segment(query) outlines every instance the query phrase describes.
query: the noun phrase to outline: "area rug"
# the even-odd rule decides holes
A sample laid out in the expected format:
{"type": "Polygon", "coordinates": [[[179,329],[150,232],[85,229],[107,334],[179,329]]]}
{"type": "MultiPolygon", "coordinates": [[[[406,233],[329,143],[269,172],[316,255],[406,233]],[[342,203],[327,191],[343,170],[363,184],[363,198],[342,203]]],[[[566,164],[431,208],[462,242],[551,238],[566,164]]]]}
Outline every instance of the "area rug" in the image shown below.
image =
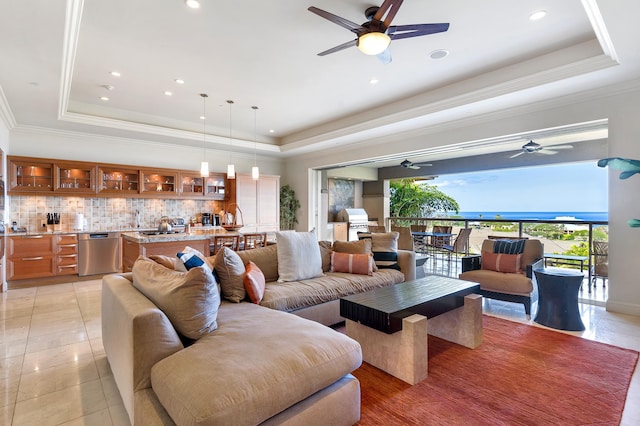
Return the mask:
{"type": "Polygon", "coordinates": [[[476,425],[584,425],[588,424],[617,425],[620,421],[630,381],[638,359],[638,352],[588,340],[578,337],[483,315],[483,343],[479,348],[472,350],[429,335],[429,377],[414,387],[366,363],[353,373],[361,382],[362,404],[361,425],[449,425],[453,424],[476,425]]]}

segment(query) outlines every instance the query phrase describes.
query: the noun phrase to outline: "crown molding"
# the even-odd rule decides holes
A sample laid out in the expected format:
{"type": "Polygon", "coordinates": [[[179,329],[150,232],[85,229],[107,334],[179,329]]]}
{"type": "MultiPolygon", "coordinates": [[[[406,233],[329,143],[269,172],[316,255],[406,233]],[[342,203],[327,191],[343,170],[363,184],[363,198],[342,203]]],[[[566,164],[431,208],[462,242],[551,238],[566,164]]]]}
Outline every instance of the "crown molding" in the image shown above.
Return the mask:
{"type": "Polygon", "coordinates": [[[7,100],[3,90],[0,85],[0,118],[4,124],[7,129],[9,130],[13,129],[16,125],[16,121],[9,104],[7,100]]]}

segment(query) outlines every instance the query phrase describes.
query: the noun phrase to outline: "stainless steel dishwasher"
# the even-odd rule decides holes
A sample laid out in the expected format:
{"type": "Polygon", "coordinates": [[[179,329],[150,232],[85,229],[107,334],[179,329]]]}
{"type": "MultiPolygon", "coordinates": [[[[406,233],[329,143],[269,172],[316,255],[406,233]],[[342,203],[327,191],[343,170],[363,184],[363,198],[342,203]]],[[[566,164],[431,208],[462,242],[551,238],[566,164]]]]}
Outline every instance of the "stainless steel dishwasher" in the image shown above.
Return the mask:
{"type": "Polygon", "coordinates": [[[118,252],[119,236],[119,232],[105,232],[103,233],[82,233],[78,235],[78,254],[79,262],[78,275],[81,276],[119,272],[118,252]]]}

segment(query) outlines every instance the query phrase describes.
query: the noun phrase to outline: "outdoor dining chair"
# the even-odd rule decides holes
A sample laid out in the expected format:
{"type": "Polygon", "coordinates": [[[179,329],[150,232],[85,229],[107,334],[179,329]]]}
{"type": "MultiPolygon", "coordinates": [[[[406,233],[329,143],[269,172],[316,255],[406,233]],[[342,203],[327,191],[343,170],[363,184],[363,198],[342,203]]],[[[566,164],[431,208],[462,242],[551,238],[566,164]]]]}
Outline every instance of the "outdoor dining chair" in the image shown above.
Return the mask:
{"type": "Polygon", "coordinates": [[[603,286],[607,286],[605,280],[608,279],[608,242],[604,241],[593,241],[592,253],[594,257],[594,263],[592,267],[592,281],[595,289],[596,282],[598,277],[602,278],[603,286]]]}
{"type": "MultiPolygon", "coordinates": [[[[447,257],[449,271],[450,271],[451,261],[452,255],[464,254],[468,254],[469,250],[469,238],[472,228],[462,228],[459,232],[452,245],[445,244],[437,249],[446,255],[447,257]]],[[[456,270],[453,272],[457,272],[457,267],[458,263],[456,260],[456,270]]]]}

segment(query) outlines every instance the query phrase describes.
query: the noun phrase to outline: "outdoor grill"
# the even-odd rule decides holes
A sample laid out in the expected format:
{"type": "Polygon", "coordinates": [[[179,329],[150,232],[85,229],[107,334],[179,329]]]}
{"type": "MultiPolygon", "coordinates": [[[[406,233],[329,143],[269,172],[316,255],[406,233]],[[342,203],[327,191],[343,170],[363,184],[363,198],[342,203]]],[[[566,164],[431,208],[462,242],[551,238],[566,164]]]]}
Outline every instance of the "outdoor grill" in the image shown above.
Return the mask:
{"type": "Polygon", "coordinates": [[[358,240],[357,232],[368,232],[368,214],[364,209],[358,208],[346,208],[339,211],[336,216],[336,222],[348,222],[348,240],[351,241],[358,240]]]}

